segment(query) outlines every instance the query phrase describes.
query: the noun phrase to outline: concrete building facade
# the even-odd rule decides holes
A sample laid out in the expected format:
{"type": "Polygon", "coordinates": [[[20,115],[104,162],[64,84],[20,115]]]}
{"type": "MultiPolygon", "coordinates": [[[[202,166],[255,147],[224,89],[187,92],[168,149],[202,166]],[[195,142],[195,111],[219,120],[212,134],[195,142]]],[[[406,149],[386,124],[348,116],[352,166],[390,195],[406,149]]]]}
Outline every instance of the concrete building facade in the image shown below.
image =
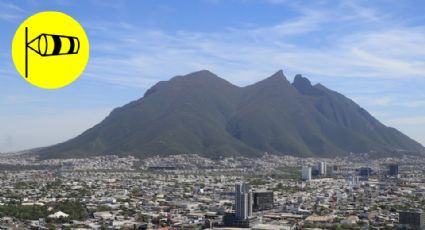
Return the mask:
{"type": "Polygon", "coordinates": [[[242,183],[240,183],[235,185],[235,200],[236,218],[242,220],[246,219],[251,216],[252,216],[253,200],[252,192],[250,189],[249,185],[242,183]]]}

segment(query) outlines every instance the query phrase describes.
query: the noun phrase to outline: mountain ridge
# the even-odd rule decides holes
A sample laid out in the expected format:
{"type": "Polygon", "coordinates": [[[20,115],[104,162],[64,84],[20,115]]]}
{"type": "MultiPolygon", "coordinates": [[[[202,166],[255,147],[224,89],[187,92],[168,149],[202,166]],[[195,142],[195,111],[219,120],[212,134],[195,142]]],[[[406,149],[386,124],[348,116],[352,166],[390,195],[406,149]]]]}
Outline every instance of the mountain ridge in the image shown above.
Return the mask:
{"type": "Polygon", "coordinates": [[[266,79],[244,87],[236,86],[206,69],[185,75],[176,76],[167,81],[160,81],[146,91],[143,97],[115,109],[101,122],[71,140],[55,145],[39,149],[35,152],[43,159],[50,158],[63,158],[113,154],[122,155],[134,155],[142,158],[157,155],[165,155],[187,153],[193,153],[211,157],[232,156],[259,156],[264,152],[302,156],[323,156],[327,157],[345,155],[351,153],[372,153],[377,156],[393,155],[400,153],[409,153],[424,152],[424,147],[397,130],[384,125],[349,98],[320,84],[312,85],[308,78],[297,74],[291,84],[281,69],[266,79]]]}

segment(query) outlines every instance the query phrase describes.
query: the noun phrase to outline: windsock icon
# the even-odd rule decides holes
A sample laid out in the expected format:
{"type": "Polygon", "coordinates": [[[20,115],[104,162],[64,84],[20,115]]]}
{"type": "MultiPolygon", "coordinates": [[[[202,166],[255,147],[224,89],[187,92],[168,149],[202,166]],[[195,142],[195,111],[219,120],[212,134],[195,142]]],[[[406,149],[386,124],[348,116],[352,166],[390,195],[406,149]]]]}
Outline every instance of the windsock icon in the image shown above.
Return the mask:
{"type": "Polygon", "coordinates": [[[25,62],[26,70],[25,77],[28,78],[28,49],[32,50],[38,54],[43,57],[63,55],[67,55],[78,54],[80,47],[80,42],[77,37],[62,35],[49,34],[43,33],[38,36],[32,40],[28,42],[28,28],[25,28],[25,62]]]}
{"type": "Polygon", "coordinates": [[[78,54],[79,47],[80,43],[77,37],[66,36],[60,35],[45,34],[41,34],[30,42],[28,43],[28,47],[37,53],[41,56],[52,56],[59,55],[74,54],[78,54]]]}

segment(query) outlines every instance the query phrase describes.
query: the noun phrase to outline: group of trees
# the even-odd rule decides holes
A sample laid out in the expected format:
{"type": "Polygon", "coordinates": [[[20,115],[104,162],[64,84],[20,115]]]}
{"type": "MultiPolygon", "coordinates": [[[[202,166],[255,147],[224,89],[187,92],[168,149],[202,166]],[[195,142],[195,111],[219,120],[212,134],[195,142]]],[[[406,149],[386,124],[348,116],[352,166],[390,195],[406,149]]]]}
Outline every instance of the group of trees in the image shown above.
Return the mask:
{"type": "Polygon", "coordinates": [[[65,201],[58,203],[54,208],[55,212],[57,211],[61,211],[68,214],[70,219],[75,220],[84,220],[88,218],[89,214],[85,207],[78,201],[77,200],[73,201],[69,200],[65,200],[65,201]]]}
{"type": "Polygon", "coordinates": [[[1,205],[0,208],[0,217],[2,217],[7,216],[16,218],[22,220],[36,220],[40,218],[46,218],[49,214],[49,212],[45,206],[33,205],[23,205],[15,203],[8,203],[10,204],[1,205]]]}
{"type": "Polygon", "coordinates": [[[35,205],[23,205],[17,202],[11,202],[0,206],[0,217],[13,217],[20,220],[37,220],[40,218],[47,218],[51,214],[60,211],[69,214],[69,219],[78,220],[82,220],[87,219],[89,215],[86,209],[77,201],[66,200],[52,205],[50,206],[54,208],[49,211],[47,206],[35,205]]]}

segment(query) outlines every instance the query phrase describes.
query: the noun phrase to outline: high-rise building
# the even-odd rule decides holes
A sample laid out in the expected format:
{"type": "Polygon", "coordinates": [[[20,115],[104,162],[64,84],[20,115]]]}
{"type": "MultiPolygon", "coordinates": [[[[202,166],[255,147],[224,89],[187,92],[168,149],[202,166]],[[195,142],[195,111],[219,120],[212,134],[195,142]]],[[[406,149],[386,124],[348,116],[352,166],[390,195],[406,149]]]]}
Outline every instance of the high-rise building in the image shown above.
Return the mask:
{"type": "Polygon", "coordinates": [[[421,211],[407,211],[405,212],[399,212],[399,224],[406,229],[416,229],[421,230],[425,229],[425,213],[421,211]]]}
{"type": "Polygon", "coordinates": [[[302,180],[307,181],[311,180],[312,176],[312,171],[311,167],[307,166],[303,166],[302,169],[302,180]]]}
{"type": "Polygon", "coordinates": [[[399,173],[399,165],[397,164],[389,164],[388,167],[389,170],[388,173],[389,176],[397,176],[399,173]]]}
{"type": "Polygon", "coordinates": [[[327,174],[327,167],[326,162],[319,162],[318,165],[319,175],[323,175],[322,176],[327,174]]]}
{"type": "Polygon", "coordinates": [[[358,172],[359,176],[364,177],[369,177],[372,173],[372,169],[368,167],[363,167],[359,169],[358,172]]]}
{"type": "Polygon", "coordinates": [[[243,183],[241,184],[236,184],[235,187],[235,198],[236,218],[240,220],[242,220],[246,219],[251,216],[252,216],[253,200],[252,193],[250,190],[249,185],[243,183]]]}
{"type": "Polygon", "coordinates": [[[359,185],[359,176],[355,175],[357,174],[353,174],[348,177],[348,181],[351,186],[355,187],[359,185]]]}
{"type": "Polygon", "coordinates": [[[254,211],[258,211],[265,210],[273,208],[274,201],[274,197],[273,192],[254,192],[253,195],[253,209],[254,211]]]}
{"type": "Polygon", "coordinates": [[[223,226],[229,227],[248,228],[256,224],[260,223],[261,220],[257,218],[252,216],[253,206],[253,194],[250,189],[249,185],[243,183],[239,183],[235,185],[235,212],[230,212],[226,213],[223,217],[223,226]]]}

